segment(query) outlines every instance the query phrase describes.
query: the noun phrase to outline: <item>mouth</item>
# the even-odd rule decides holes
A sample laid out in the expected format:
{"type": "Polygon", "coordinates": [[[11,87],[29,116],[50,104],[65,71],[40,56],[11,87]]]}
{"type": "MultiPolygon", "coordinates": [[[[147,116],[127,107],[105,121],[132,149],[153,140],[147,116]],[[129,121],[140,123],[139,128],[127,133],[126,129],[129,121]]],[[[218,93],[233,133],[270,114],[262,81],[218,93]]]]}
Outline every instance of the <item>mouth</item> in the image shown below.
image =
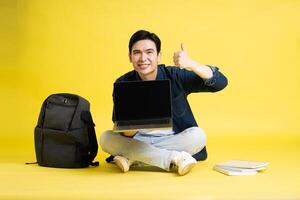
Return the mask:
{"type": "Polygon", "coordinates": [[[151,65],[149,64],[138,64],[139,69],[143,70],[149,67],[151,65]]]}

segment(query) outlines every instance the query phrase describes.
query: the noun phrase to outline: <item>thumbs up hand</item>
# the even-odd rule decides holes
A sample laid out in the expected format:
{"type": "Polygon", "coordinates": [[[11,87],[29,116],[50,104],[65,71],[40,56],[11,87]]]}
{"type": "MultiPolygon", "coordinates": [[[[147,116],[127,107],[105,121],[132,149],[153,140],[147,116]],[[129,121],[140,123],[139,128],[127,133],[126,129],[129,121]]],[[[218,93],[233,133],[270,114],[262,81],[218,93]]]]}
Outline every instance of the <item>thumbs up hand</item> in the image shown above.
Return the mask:
{"type": "Polygon", "coordinates": [[[181,44],[181,51],[178,51],[174,53],[173,59],[175,66],[177,66],[183,68],[191,67],[192,63],[193,65],[193,60],[189,57],[186,49],[183,44],[182,42],[181,44]]]}

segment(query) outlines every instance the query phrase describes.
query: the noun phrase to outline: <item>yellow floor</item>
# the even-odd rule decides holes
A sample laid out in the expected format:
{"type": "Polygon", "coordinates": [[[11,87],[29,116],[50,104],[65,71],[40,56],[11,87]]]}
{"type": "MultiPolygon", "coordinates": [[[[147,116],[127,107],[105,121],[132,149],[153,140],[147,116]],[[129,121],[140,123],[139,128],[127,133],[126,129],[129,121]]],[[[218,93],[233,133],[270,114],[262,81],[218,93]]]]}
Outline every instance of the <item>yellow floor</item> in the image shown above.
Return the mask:
{"type": "Polygon", "coordinates": [[[208,137],[209,160],[198,163],[190,173],[182,177],[173,172],[166,172],[153,168],[134,169],[123,175],[116,166],[104,162],[105,155],[101,150],[97,157],[101,164],[98,168],[76,169],[60,169],[40,167],[33,165],[25,165],[24,162],[35,160],[31,145],[19,147],[17,145],[27,141],[20,140],[13,143],[7,143],[6,147],[1,150],[0,167],[0,199],[124,199],[170,199],[175,200],[180,199],[191,200],[238,199],[247,200],[254,199],[281,200],[300,199],[300,137],[285,134],[267,135],[262,136],[245,134],[235,135],[222,134],[208,137]],[[230,159],[250,159],[271,162],[267,170],[254,176],[248,176],[230,177],[212,170],[213,164],[230,159]],[[16,146],[11,149],[12,144],[16,146]]]}

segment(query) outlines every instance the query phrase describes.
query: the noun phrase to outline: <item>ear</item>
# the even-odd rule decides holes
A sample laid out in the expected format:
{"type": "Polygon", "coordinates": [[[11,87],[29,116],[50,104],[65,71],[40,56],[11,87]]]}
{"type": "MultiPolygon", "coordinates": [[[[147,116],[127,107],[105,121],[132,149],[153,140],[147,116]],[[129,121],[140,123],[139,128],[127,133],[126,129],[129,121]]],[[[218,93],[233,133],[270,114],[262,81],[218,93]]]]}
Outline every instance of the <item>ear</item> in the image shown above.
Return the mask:
{"type": "Polygon", "coordinates": [[[158,55],[158,59],[157,60],[159,64],[161,60],[161,55],[162,57],[161,52],[159,52],[158,55]]]}
{"type": "Polygon", "coordinates": [[[130,63],[132,63],[131,54],[130,52],[129,55],[128,53],[130,63]]]}

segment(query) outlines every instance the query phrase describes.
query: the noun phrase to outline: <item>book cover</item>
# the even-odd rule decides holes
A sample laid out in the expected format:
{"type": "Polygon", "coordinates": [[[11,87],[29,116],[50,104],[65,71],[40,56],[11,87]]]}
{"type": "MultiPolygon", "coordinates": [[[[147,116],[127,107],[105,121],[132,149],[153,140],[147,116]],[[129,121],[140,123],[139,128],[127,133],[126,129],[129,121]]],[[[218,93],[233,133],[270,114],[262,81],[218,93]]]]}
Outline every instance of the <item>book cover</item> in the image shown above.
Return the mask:
{"type": "Polygon", "coordinates": [[[225,162],[219,163],[216,165],[219,167],[228,167],[241,168],[250,169],[254,169],[259,170],[257,169],[262,169],[266,168],[266,166],[270,163],[266,162],[251,161],[243,160],[230,160],[225,162]]]}
{"type": "Polygon", "coordinates": [[[256,170],[239,170],[224,168],[216,166],[214,166],[214,170],[215,170],[222,173],[227,175],[230,176],[241,176],[250,175],[254,175],[258,173],[256,170]]]}

